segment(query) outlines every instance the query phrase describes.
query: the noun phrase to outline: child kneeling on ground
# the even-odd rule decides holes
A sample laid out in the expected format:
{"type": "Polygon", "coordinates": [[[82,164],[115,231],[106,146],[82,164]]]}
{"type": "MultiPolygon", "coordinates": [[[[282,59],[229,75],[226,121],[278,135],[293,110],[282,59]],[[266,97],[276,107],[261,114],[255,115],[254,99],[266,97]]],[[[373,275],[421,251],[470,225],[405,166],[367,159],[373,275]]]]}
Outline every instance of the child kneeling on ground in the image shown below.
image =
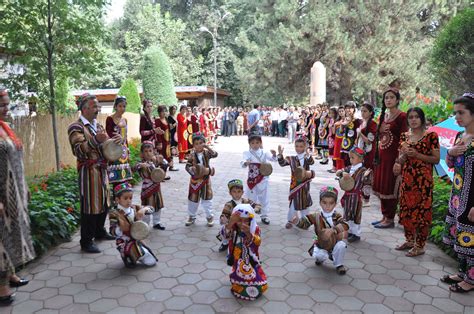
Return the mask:
{"type": "Polygon", "coordinates": [[[135,267],[138,262],[146,266],[154,266],[158,260],[151,250],[140,240],[134,239],[131,234],[131,228],[133,223],[142,220],[145,214],[153,214],[153,209],[136,205],[132,205],[133,191],[131,185],[126,182],[118,185],[114,188],[115,200],[117,204],[117,208],[113,210],[109,213],[110,225],[110,233],[116,237],[116,243],[117,249],[120,253],[123,261],[126,267],[135,267]]]}

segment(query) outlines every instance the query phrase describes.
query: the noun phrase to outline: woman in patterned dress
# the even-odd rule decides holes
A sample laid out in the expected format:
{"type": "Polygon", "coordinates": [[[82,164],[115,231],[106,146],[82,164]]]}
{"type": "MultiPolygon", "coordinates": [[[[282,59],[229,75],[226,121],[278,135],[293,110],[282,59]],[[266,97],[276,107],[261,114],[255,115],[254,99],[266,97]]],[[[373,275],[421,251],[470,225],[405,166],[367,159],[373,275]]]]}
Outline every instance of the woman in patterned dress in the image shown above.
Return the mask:
{"type": "Polygon", "coordinates": [[[462,96],[454,101],[454,108],[456,123],[466,129],[457,134],[454,146],[449,150],[446,159],[447,164],[450,168],[454,168],[454,174],[453,185],[448,213],[446,217],[447,231],[443,240],[447,244],[453,247],[458,256],[460,272],[455,275],[447,275],[440,279],[441,281],[452,284],[450,288],[451,292],[459,292],[463,293],[474,290],[474,178],[473,174],[474,162],[474,93],[466,93],[462,96]]]}
{"type": "Polygon", "coordinates": [[[28,280],[19,278],[15,273],[15,268],[24,264],[34,259],[35,255],[30,232],[30,223],[27,206],[29,193],[26,184],[23,163],[23,150],[22,143],[5,121],[9,108],[10,100],[6,89],[0,89],[0,202],[0,228],[1,232],[0,243],[0,306],[11,304],[15,299],[9,287],[18,287],[28,284],[28,280]]]}
{"type": "Polygon", "coordinates": [[[349,154],[352,149],[356,144],[357,133],[356,131],[358,127],[359,127],[361,123],[360,119],[355,118],[356,105],[354,101],[348,101],[344,107],[345,111],[345,116],[343,124],[344,128],[344,135],[342,140],[341,149],[341,158],[344,162],[344,166],[346,167],[350,166],[350,161],[349,154]]]}
{"type": "Polygon", "coordinates": [[[343,124],[345,117],[345,110],[342,106],[338,108],[338,118],[335,122],[334,125],[335,133],[333,153],[333,158],[336,162],[336,171],[339,170],[343,169],[345,167],[344,162],[341,155],[342,143],[344,135],[344,131],[345,127],[343,124]]]}
{"type": "Polygon", "coordinates": [[[398,109],[400,98],[400,94],[398,90],[394,88],[389,88],[383,94],[382,100],[383,102],[381,115],[376,137],[376,147],[373,188],[374,194],[380,198],[383,218],[372,223],[375,228],[394,228],[394,220],[396,213],[398,202],[398,193],[401,177],[394,175],[393,168],[398,155],[398,148],[401,134],[407,131],[407,127],[406,114],[398,109]]]}
{"type": "Polygon", "coordinates": [[[152,142],[154,145],[155,139],[155,134],[156,134],[153,117],[152,118],[153,105],[151,101],[146,99],[144,100],[143,101],[143,115],[141,115],[140,120],[139,129],[141,137],[141,142],[148,141],[152,142]]]}
{"type": "Polygon", "coordinates": [[[129,152],[127,138],[127,120],[123,116],[126,110],[127,101],[125,96],[117,96],[114,102],[114,106],[113,107],[115,111],[112,115],[107,117],[106,122],[106,132],[110,138],[119,135],[122,137],[122,156],[116,162],[109,162],[108,170],[109,182],[113,187],[119,183],[128,181],[132,179],[132,172],[129,163],[129,152]]]}
{"type": "Polygon", "coordinates": [[[408,110],[407,114],[410,131],[401,135],[399,150],[400,154],[394,166],[394,171],[397,176],[401,172],[403,180],[400,189],[400,210],[399,214],[400,220],[400,224],[404,226],[405,236],[405,242],[395,248],[398,250],[409,250],[405,256],[414,257],[425,253],[424,247],[429,234],[429,229],[432,221],[433,165],[439,163],[440,156],[438,135],[434,132],[427,132],[424,112],[420,108],[416,107],[408,110]]]}
{"type": "Polygon", "coordinates": [[[368,169],[373,169],[373,165],[375,154],[375,147],[374,143],[375,137],[377,130],[377,124],[373,120],[375,114],[374,107],[368,103],[364,103],[361,108],[362,122],[360,126],[357,130],[358,135],[357,144],[359,148],[363,149],[366,154],[364,158],[364,166],[368,169]]]}

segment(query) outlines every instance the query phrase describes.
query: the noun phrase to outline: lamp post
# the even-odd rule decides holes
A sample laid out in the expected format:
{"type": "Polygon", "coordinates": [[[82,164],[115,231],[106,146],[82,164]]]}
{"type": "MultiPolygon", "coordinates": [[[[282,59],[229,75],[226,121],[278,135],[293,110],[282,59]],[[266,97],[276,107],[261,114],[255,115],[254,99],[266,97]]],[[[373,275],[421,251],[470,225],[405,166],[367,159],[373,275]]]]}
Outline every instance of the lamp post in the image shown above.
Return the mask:
{"type": "Polygon", "coordinates": [[[226,17],[230,15],[230,13],[228,12],[221,16],[220,12],[218,12],[219,19],[218,17],[216,24],[214,25],[213,32],[210,31],[207,27],[203,26],[202,26],[198,29],[202,32],[206,32],[209,33],[212,37],[213,41],[214,63],[214,107],[217,107],[217,39],[218,33],[217,33],[219,25],[226,17]]]}

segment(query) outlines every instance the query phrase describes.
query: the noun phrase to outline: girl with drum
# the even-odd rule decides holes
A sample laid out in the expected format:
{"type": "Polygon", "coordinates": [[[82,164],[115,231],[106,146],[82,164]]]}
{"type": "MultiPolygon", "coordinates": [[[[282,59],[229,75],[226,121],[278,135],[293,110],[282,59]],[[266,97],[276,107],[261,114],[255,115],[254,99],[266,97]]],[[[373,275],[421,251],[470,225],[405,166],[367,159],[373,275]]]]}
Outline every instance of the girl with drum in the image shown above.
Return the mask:
{"type": "Polygon", "coordinates": [[[364,163],[364,167],[369,169],[373,169],[373,163],[375,155],[375,149],[373,144],[377,130],[377,124],[373,120],[375,113],[374,108],[370,103],[364,102],[361,109],[362,123],[358,129],[357,127],[357,147],[361,148],[365,153],[364,163]]]}
{"type": "Polygon", "coordinates": [[[150,248],[145,245],[142,240],[147,237],[149,230],[147,229],[148,225],[142,221],[144,216],[152,213],[152,209],[135,205],[132,205],[133,191],[132,186],[126,182],[117,185],[114,189],[115,200],[117,204],[117,208],[113,210],[109,213],[110,225],[110,233],[116,237],[116,243],[117,249],[120,253],[125,266],[131,268],[135,267],[138,262],[146,266],[154,266],[158,260],[150,248]]]}
{"type": "Polygon", "coordinates": [[[320,164],[325,165],[329,163],[328,157],[329,153],[328,148],[328,131],[330,119],[328,114],[329,110],[329,107],[327,103],[323,103],[321,107],[321,114],[320,121],[318,129],[319,138],[318,145],[321,149],[323,161],[320,161],[320,164]]]}
{"type": "MultiPolygon", "coordinates": [[[[169,113],[167,117],[167,120],[170,127],[170,139],[171,151],[172,157],[176,157],[178,153],[177,150],[178,145],[177,132],[177,122],[176,113],[177,109],[174,105],[169,107],[169,113]]],[[[171,168],[169,169],[172,171],[175,169],[171,168]]]]}
{"type": "Polygon", "coordinates": [[[169,167],[175,171],[173,168],[173,163],[171,151],[171,139],[170,126],[166,117],[166,106],[159,106],[158,111],[159,117],[155,121],[155,126],[161,130],[160,134],[156,135],[156,147],[159,155],[163,156],[164,160],[168,163],[169,167]]]}
{"type": "Polygon", "coordinates": [[[338,113],[337,108],[333,107],[329,109],[329,114],[328,112],[329,117],[328,132],[328,147],[329,157],[332,161],[332,169],[331,169],[327,171],[334,174],[337,170],[336,165],[336,161],[334,158],[334,153],[335,131],[335,124],[339,117],[338,113]]]}
{"type": "Polygon", "coordinates": [[[333,160],[335,160],[336,164],[336,170],[339,170],[344,168],[345,167],[344,162],[341,155],[342,143],[344,135],[345,126],[343,125],[345,117],[345,110],[342,106],[338,108],[338,117],[335,122],[334,125],[335,136],[334,143],[333,156],[333,160]]]}
{"type": "Polygon", "coordinates": [[[344,129],[344,134],[341,145],[341,157],[344,162],[344,166],[346,167],[350,166],[350,161],[349,154],[352,149],[355,145],[357,136],[356,129],[360,126],[361,122],[360,120],[355,118],[356,104],[354,101],[348,101],[344,107],[345,111],[345,118],[343,123],[344,129]]]}

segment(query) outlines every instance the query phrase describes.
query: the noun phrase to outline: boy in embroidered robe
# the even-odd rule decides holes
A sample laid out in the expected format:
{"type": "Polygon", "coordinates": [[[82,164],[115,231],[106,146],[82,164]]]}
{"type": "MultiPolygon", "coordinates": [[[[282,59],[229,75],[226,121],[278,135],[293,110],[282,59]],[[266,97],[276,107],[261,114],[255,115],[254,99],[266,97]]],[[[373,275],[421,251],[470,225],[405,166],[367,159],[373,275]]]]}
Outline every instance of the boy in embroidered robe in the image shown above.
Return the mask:
{"type": "Polygon", "coordinates": [[[323,210],[307,215],[300,219],[295,215],[293,222],[300,228],[307,229],[312,225],[314,226],[315,236],[313,245],[308,252],[315,260],[316,265],[320,265],[328,258],[332,260],[339,275],[344,275],[347,270],[343,264],[347,246],[344,240],[347,236],[348,225],[344,220],[341,214],[335,211],[338,195],[337,190],[333,187],[323,187],[320,191],[320,205],[323,210]]]}
{"type": "Polygon", "coordinates": [[[301,218],[310,213],[308,207],[312,206],[312,201],[310,193],[310,184],[311,180],[315,175],[314,171],[311,170],[312,176],[299,182],[295,175],[295,170],[299,167],[303,167],[305,171],[310,171],[310,165],[314,165],[314,160],[310,154],[307,154],[307,143],[306,138],[300,137],[295,140],[295,150],[298,155],[283,157],[283,148],[280,144],[278,147],[278,161],[281,167],[290,166],[291,170],[290,192],[289,197],[289,209],[288,211],[286,228],[289,229],[293,227],[291,222],[298,211],[301,218]]]}
{"type": "Polygon", "coordinates": [[[196,216],[198,209],[200,203],[205,211],[207,222],[207,226],[212,227],[214,223],[213,217],[212,202],[213,195],[210,178],[210,174],[200,178],[196,178],[196,167],[198,164],[208,168],[210,167],[210,159],[218,157],[218,153],[205,144],[206,140],[202,134],[198,133],[193,135],[193,149],[190,154],[185,169],[191,176],[189,185],[188,200],[188,211],[189,217],[185,224],[186,226],[190,226],[195,223],[196,216]]]}
{"type": "Polygon", "coordinates": [[[110,233],[116,237],[116,243],[117,249],[120,253],[125,266],[131,268],[135,267],[138,262],[146,266],[154,266],[158,260],[150,248],[145,245],[141,240],[134,239],[131,234],[131,227],[134,222],[139,221],[147,214],[151,214],[153,210],[151,208],[132,205],[133,191],[129,183],[125,182],[117,185],[114,189],[115,200],[118,206],[109,213],[110,225],[110,233]]]}
{"type": "Polygon", "coordinates": [[[165,230],[165,228],[161,223],[161,215],[164,204],[163,197],[161,191],[161,182],[153,182],[151,178],[151,173],[153,169],[160,167],[166,172],[167,164],[161,155],[156,157],[154,145],[151,141],[143,141],[141,148],[142,161],[135,167],[138,169],[139,173],[143,180],[142,184],[141,199],[142,206],[149,206],[153,207],[155,211],[153,213],[151,219],[154,229],[165,230]]]}
{"type": "Polygon", "coordinates": [[[224,236],[226,224],[229,222],[233,210],[237,205],[242,204],[250,204],[254,209],[256,213],[260,213],[261,206],[246,198],[243,198],[243,184],[242,180],[236,179],[232,179],[228,184],[229,193],[233,199],[227,202],[226,202],[222,211],[220,218],[220,223],[221,227],[220,231],[216,237],[222,242],[219,248],[219,252],[227,251],[228,245],[228,241],[224,236]]]}
{"type": "Polygon", "coordinates": [[[269,177],[261,175],[260,170],[261,164],[270,161],[274,162],[277,161],[275,149],[269,152],[262,150],[262,139],[260,135],[256,134],[250,134],[248,138],[249,146],[249,150],[243,153],[243,159],[240,164],[243,168],[248,167],[248,177],[245,192],[246,197],[262,206],[261,213],[261,221],[265,224],[270,224],[270,221],[268,217],[269,211],[269,202],[268,185],[269,177]]]}
{"type": "Polygon", "coordinates": [[[365,153],[362,149],[356,147],[351,150],[349,155],[351,166],[344,169],[344,172],[338,171],[337,176],[342,177],[352,177],[355,183],[354,188],[351,190],[345,192],[341,200],[341,204],[344,209],[344,218],[350,226],[348,240],[349,243],[360,241],[361,231],[361,221],[363,202],[368,202],[370,198],[371,190],[372,174],[370,169],[366,169],[363,164],[365,153]]]}

